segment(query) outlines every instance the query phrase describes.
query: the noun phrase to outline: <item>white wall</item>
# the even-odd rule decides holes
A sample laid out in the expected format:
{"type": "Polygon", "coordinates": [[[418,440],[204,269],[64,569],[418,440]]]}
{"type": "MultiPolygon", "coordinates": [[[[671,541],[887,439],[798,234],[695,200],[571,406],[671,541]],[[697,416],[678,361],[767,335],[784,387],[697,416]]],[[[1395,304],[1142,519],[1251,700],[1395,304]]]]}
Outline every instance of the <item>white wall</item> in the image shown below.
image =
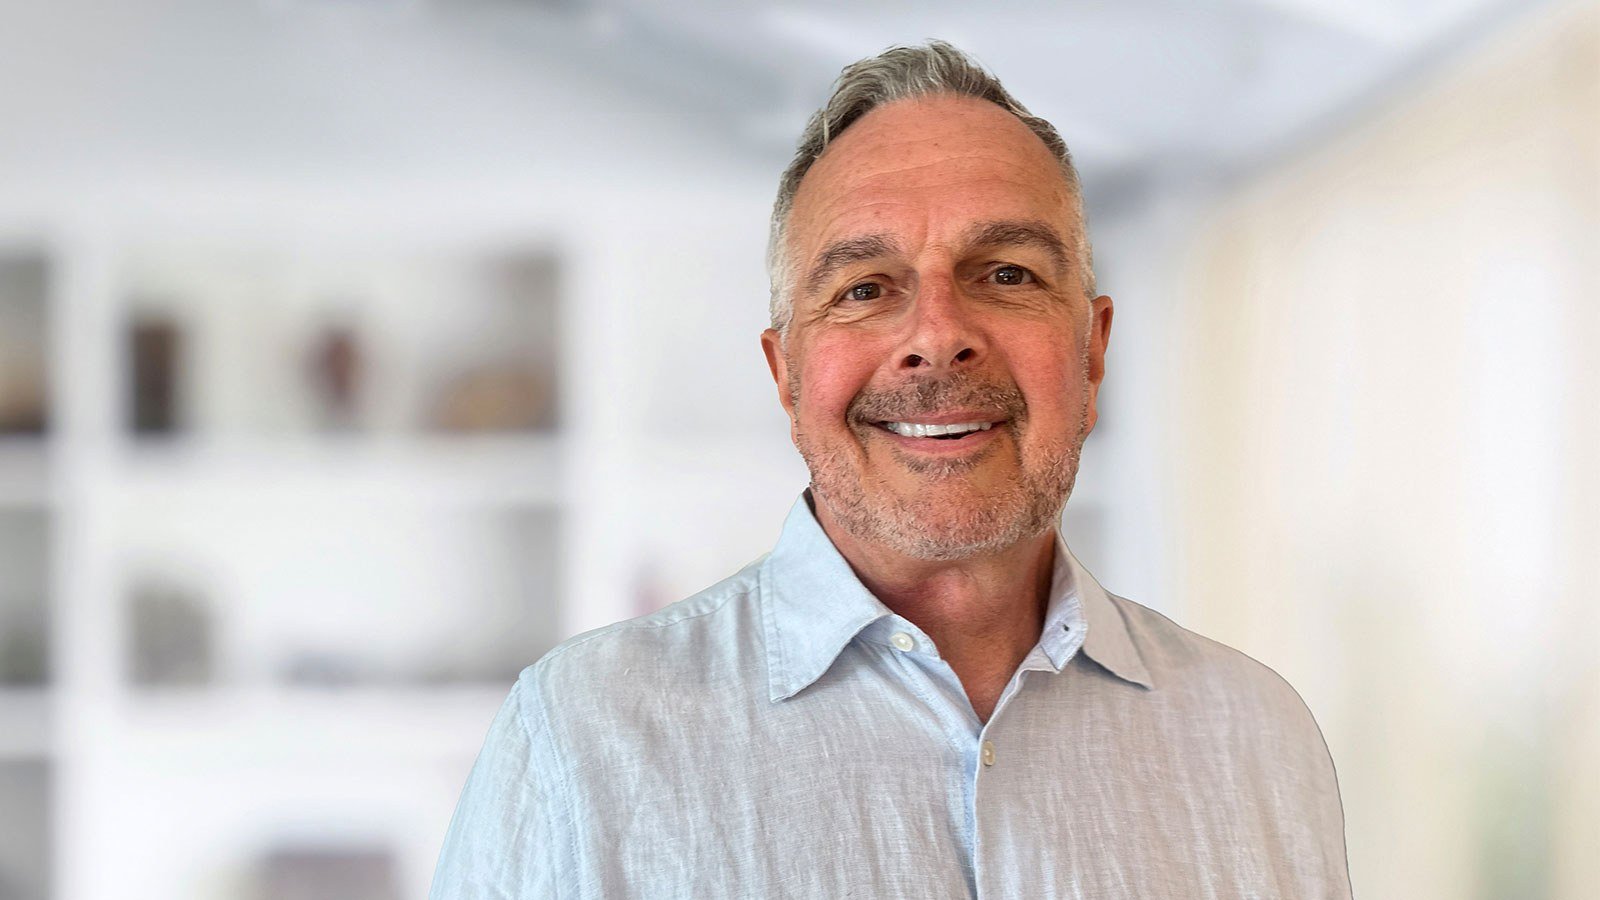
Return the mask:
{"type": "Polygon", "coordinates": [[[1178,399],[1169,476],[1182,497],[1178,565],[1186,624],[1258,656],[1296,684],[1323,726],[1341,777],[1354,888],[1374,897],[1587,897],[1594,891],[1600,798],[1592,763],[1600,754],[1597,575],[1596,479],[1600,267],[1600,16],[1591,5],[1571,5],[1479,50],[1364,122],[1251,182],[1197,234],[1177,332],[1173,396],[1178,399]]]}

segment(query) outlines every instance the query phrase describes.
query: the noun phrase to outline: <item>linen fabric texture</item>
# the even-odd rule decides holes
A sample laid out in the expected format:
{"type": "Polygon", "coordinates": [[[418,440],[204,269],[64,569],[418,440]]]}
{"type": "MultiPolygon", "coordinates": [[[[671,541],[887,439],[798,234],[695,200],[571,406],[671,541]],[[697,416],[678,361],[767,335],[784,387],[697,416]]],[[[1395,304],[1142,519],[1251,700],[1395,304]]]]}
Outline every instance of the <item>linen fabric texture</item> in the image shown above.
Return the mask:
{"type": "Polygon", "coordinates": [[[654,613],[568,639],[521,673],[492,724],[457,805],[435,872],[431,900],[570,898],[1288,898],[1350,898],[1341,805],[1331,758],[1313,716],[1291,686],[1265,665],[1100,587],[1057,535],[1052,585],[1040,641],[1017,669],[987,723],[979,722],[953,670],[926,634],[870,594],[829,540],[802,493],[774,549],[728,579],[654,613]]]}

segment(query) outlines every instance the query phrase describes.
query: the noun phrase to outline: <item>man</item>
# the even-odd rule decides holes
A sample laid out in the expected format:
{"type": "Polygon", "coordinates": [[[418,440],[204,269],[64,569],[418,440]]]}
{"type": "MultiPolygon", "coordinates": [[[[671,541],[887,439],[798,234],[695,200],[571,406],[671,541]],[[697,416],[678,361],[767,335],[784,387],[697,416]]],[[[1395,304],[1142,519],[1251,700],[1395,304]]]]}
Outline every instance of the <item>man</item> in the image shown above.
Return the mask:
{"type": "Polygon", "coordinates": [[[812,484],[792,508],[775,550],[719,584],[654,614],[571,638],[520,675],[467,782],[436,872],[433,898],[624,897],[993,898],[1348,897],[1342,815],[1331,761],[1313,719],[1295,692],[1269,668],[1103,590],[1066,549],[1057,528],[1097,406],[1113,304],[1095,291],[1077,178],[1060,137],[955,48],[937,43],[893,50],[845,69],[829,103],[813,118],[779,190],[770,249],[773,325],[760,339],[812,484]]]}

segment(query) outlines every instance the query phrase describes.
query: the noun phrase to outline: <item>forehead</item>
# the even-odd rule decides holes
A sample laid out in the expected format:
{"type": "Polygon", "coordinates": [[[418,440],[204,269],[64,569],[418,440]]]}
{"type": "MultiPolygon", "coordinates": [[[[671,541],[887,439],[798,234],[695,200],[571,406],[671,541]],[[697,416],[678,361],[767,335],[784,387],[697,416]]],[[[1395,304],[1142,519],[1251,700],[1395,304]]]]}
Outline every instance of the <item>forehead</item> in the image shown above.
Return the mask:
{"type": "Polygon", "coordinates": [[[977,220],[1034,219],[1070,225],[1071,196],[1059,163],[1042,141],[1014,115],[990,102],[968,97],[936,96],[894,102],[873,110],[832,141],[801,182],[794,201],[789,226],[791,248],[803,261],[823,242],[862,233],[894,233],[914,243],[948,240],[977,220]]]}

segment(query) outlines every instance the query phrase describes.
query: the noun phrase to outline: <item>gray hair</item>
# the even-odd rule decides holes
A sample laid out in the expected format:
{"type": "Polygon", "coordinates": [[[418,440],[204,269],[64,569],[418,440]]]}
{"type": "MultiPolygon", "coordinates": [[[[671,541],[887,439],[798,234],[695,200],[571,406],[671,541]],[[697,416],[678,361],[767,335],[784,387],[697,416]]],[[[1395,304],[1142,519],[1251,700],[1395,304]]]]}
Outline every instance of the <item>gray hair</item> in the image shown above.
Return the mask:
{"type": "Polygon", "coordinates": [[[959,49],[943,41],[932,40],[921,46],[898,46],[843,68],[826,103],[812,115],[800,138],[795,154],[782,176],[772,214],[766,262],[771,286],[770,310],[772,327],[785,337],[793,315],[793,275],[787,239],[787,222],[801,181],[831,140],[873,109],[896,101],[941,94],[971,97],[992,102],[1018,117],[1046,146],[1059,162],[1073,203],[1073,248],[1085,292],[1091,298],[1097,295],[1079,178],[1065,142],[1051,123],[1031,114],[1008,93],[999,80],[959,49]]]}

